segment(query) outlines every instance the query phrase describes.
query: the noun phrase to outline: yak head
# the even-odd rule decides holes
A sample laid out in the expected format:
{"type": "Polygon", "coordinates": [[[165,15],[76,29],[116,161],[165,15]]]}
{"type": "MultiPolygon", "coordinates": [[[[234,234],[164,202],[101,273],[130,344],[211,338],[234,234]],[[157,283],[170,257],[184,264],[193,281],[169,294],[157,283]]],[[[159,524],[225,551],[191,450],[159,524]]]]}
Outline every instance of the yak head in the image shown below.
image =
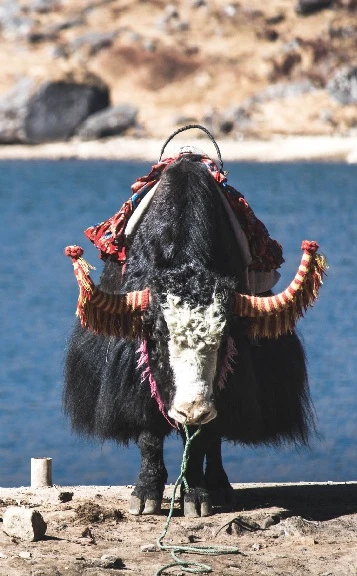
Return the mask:
{"type": "Polygon", "coordinates": [[[213,419],[217,414],[214,404],[214,394],[213,387],[217,370],[218,355],[226,322],[222,305],[219,298],[214,294],[212,301],[209,305],[201,305],[191,306],[178,296],[168,293],[166,303],[161,307],[168,331],[168,347],[169,361],[173,379],[173,390],[171,396],[171,403],[168,413],[171,418],[180,423],[194,424],[199,422],[206,423],[213,419]]]}

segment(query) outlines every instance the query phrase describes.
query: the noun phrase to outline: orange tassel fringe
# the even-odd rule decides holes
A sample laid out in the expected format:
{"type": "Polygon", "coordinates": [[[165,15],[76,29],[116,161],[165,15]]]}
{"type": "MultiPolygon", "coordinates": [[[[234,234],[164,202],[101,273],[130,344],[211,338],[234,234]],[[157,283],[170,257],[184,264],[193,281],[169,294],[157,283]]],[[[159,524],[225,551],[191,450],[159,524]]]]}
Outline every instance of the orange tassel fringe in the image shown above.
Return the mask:
{"type": "Polygon", "coordinates": [[[79,288],[79,296],[77,304],[76,314],[79,318],[82,326],[93,331],[98,334],[135,339],[142,336],[142,314],[148,307],[150,300],[150,291],[147,289],[143,291],[130,292],[126,294],[113,295],[105,293],[95,285],[90,277],[90,269],[94,268],[82,258],[83,250],[80,246],[68,246],[65,250],[65,254],[71,258],[79,288]]]}
{"type": "Polygon", "coordinates": [[[328,268],[324,255],[316,254],[318,246],[316,242],[303,241],[302,246],[304,253],[297,273],[293,281],[285,291],[277,295],[266,297],[257,297],[240,294],[235,295],[234,313],[242,317],[249,317],[251,321],[248,330],[249,337],[263,337],[276,338],[280,335],[288,333],[293,331],[298,320],[303,317],[308,307],[313,305],[318,296],[319,288],[323,283],[322,279],[328,268]]]}

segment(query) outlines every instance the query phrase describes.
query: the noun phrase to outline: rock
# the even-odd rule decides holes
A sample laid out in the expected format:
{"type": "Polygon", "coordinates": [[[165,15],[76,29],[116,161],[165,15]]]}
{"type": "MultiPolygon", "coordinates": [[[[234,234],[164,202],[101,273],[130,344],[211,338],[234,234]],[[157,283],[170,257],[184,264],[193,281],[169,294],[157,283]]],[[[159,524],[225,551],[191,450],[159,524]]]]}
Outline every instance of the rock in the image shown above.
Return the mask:
{"type": "Polygon", "coordinates": [[[146,544],[141,546],[140,549],[143,552],[156,552],[158,550],[155,544],[146,544]]]}
{"type": "Polygon", "coordinates": [[[106,85],[99,81],[90,83],[79,83],[62,81],[46,82],[39,87],[31,80],[26,78],[21,80],[17,85],[0,100],[0,143],[6,144],[21,143],[37,143],[68,140],[83,121],[92,114],[107,107],[109,103],[109,91],[106,85]]]}
{"type": "Polygon", "coordinates": [[[269,86],[248,100],[247,105],[255,104],[275,100],[295,97],[302,94],[311,92],[315,90],[315,87],[310,80],[303,80],[299,82],[278,82],[269,86]]]}
{"type": "Polygon", "coordinates": [[[33,0],[33,1],[29,3],[27,7],[27,11],[35,12],[40,13],[48,13],[52,11],[57,10],[61,5],[61,0],[33,0]]]}
{"type": "Polygon", "coordinates": [[[357,38],[357,27],[353,25],[350,24],[346,26],[338,26],[330,25],[328,31],[330,38],[357,38]]]}
{"type": "Polygon", "coordinates": [[[347,66],[337,71],[337,72],[333,79],[328,83],[327,88],[332,98],[345,105],[357,103],[357,66],[347,66]]]}
{"type": "Polygon", "coordinates": [[[67,54],[72,54],[76,53],[79,49],[87,49],[89,57],[95,55],[102,50],[110,47],[115,39],[119,33],[118,31],[114,31],[110,32],[90,32],[73,39],[66,47],[67,54]]]}
{"type": "Polygon", "coordinates": [[[206,0],[191,0],[191,6],[194,8],[199,8],[207,5],[206,0]]]}
{"type": "Polygon", "coordinates": [[[335,0],[298,0],[298,1],[295,7],[296,14],[306,15],[314,13],[327,8],[331,7],[335,0]]]}
{"type": "Polygon", "coordinates": [[[273,16],[269,17],[268,16],[265,20],[266,24],[271,25],[276,25],[284,21],[285,20],[285,16],[284,13],[279,13],[273,16]]]}
{"type": "Polygon", "coordinates": [[[3,36],[18,38],[27,35],[34,24],[33,19],[23,14],[17,0],[3,0],[0,4],[0,28],[3,36]]]}
{"type": "Polygon", "coordinates": [[[24,559],[31,559],[32,555],[31,552],[27,551],[23,551],[19,553],[19,557],[23,558],[24,559]]]}
{"type": "Polygon", "coordinates": [[[272,515],[274,516],[269,516],[263,520],[261,524],[261,528],[264,530],[266,530],[272,526],[278,524],[280,521],[280,517],[276,515],[272,515]]]}
{"type": "Polygon", "coordinates": [[[237,8],[236,4],[230,3],[232,4],[228,4],[223,10],[223,13],[230,18],[233,18],[237,13],[237,8]]]}
{"type": "Polygon", "coordinates": [[[47,525],[42,516],[38,511],[21,507],[8,507],[3,514],[3,531],[9,536],[26,541],[37,541],[43,539],[47,529],[47,525]]]}
{"type": "Polygon", "coordinates": [[[93,560],[92,562],[94,566],[104,568],[110,568],[121,569],[125,567],[125,565],[121,558],[118,557],[114,555],[102,555],[100,559],[98,560],[93,560]]]}
{"type": "Polygon", "coordinates": [[[256,34],[258,39],[266,40],[270,42],[274,42],[279,38],[279,34],[275,29],[268,27],[264,27],[260,30],[258,30],[256,34]]]}
{"type": "Polygon", "coordinates": [[[136,121],[137,111],[135,107],[128,105],[122,105],[120,106],[112,107],[92,115],[84,122],[83,122],[75,134],[82,140],[90,140],[108,137],[122,134],[129,128],[135,125],[136,121]]]}
{"type": "Polygon", "coordinates": [[[27,112],[27,104],[35,88],[35,84],[31,79],[23,78],[15,85],[13,89],[6,93],[0,100],[0,143],[4,144],[25,143],[29,142],[25,132],[25,120],[27,112]]]}
{"type": "Polygon", "coordinates": [[[89,84],[60,81],[47,82],[41,86],[37,92],[33,95],[28,103],[28,107],[25,124],[25,132],[29,142],[38,143],[68,140],[74,134],[76,130],[88,116],[106,108],[109,104],[109,89],[103,84],[89,84]]]}
{"type": "Polygon", "coordinates": [[[60,491],[58,494],[58,500],[63,503],[65,503],[71,501],[73,498],[74,493],[73,492],[65,491],[60,491]]]}
{"type": "Polygon", "coordinates": [[[282,534],[284,534],[286,537],[295,536],[303,537],[308,536],[316,532],[317,527],[317,523],[313,522],[310,522],[299,516],[292,516],[280,522],[279,526],[282,534]]]}
{"type": "Polygon", "coordinates": [[[30,43],[39,43],[45,41],[52,41],[57,39],[59,33],[63,30],[69,29],[78,26],[82,26],[85,22],[83,18],[77,17],[63,20],[55,24],[39,29],[30,30],[27,36],[27,41],[30,43]]]}

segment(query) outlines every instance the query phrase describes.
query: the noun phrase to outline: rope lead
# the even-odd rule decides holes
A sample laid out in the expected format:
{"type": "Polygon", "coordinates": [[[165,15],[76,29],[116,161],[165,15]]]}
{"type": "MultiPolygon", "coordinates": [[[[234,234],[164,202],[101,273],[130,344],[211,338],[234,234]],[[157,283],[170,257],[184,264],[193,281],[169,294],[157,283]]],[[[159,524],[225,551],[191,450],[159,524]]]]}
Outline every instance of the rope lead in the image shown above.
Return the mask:
{"type": "Polygon", "coordinates": [[[186,439],[183,455],[180,474],[175,483],[171,500],[169,512],[163,531],[157,540],[157,545],[160,550],[166,551],[170,551],[174,562],[166,565],[160,568],[156,571],[154,576],[161,576],[165,570],[174,567],[179,567],[185,572],[198,574],[209,573],[213,572],[212,567],[208,565],[194,561],[187,561],[180,558],[175,554],[179,553],[186,553],[206,555],[239,554],[239,550],[236,547],[222,546],[215,547],[211,546],[197,546],[197,547],[177,545],[164,545],[163,541],[167,533],[173,513],[176,491],[181,482],[184,485],[187,492],[189,488],[185,475],[189,458],[189,452],[190,446],[195,437],[198,436],[201,430],[201,424],[190,438],[186,424],[184,424],[186,439]]]}

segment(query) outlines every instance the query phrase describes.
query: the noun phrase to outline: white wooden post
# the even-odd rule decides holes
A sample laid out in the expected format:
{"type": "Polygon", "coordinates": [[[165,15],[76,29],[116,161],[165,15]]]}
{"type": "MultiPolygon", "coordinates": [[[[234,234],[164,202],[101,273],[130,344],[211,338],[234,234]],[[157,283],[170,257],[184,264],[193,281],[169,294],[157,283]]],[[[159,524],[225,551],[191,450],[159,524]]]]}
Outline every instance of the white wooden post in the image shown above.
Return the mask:
{"type": "Polygon", "coordinates": [[[45,458],[31,458],[31,488],[36,488],[47,487],[52,486],[52,458],[43,457],[45,458]]]}

